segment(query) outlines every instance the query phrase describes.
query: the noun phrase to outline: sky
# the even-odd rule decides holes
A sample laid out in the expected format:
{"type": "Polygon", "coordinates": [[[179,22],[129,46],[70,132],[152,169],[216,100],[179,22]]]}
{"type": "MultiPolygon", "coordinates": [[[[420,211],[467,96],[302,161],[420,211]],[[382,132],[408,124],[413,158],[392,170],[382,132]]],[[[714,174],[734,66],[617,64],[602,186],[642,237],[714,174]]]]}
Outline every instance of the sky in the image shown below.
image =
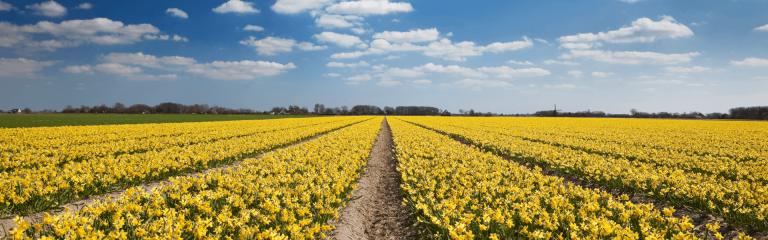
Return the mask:
{"type": "Polygon", "coordinates": [[[156,104],[170,102],[268,110],[276,106],[298,105],[312,109],[317,102],[329,107],[362,105],[391,106],[432,106],[453,112],[472,109],[479,112],[526,113],[557,108],[567,112],[591,110],[627,114],[631,108],[647,112],[727,112],[731,107],[768,106],[768,0],[649,0],[543,1],[373,0],[343,1],[335,0],[83,1],[0,0],[0,109],[24,108],[61,110],[68,105],[156,104]]]}

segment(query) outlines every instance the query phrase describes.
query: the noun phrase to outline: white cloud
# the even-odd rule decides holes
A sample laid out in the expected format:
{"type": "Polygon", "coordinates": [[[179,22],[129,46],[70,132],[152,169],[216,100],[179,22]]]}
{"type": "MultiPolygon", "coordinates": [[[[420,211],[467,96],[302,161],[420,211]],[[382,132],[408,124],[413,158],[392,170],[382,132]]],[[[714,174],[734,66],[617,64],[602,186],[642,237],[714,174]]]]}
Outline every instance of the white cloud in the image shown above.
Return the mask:
{"type": "Polygon", "coordinates": [[[334,32],[323,32],[312,36],[320,42],[329,42],[334,43],[340,46],[347,47],[354,46],[352,45],[363,43],[359,37],[350,35],[336,33],[334,32]]]}
{"type": "Polygon", "coordinates": [[[26,8],[32,11],[37,15],[41,15],[49,17],[60,17],[66,15],[67,9],[55,1],[52,0],[50,1],[37,4],[27,5],[26,8]]]}
{"type": "Polygon", "coordinates": [[[124,75],[128,76],[129,75],[142,72],[141,68],[139,67],[133,67],[124,65],[117,63],[103,63],[105,64],[100,64],[93,67],[96,70],[101,72],[117,74],[124,75]]]}
{"type": "Polygon", "coordinates": [[[347,64],[338,62],[330,62],[325,66],[332,67],[346,67],[355,68],[361,66],[370,66],[370,64],[364,61],[361,61],[357,63],[351,63],[347,64]]]}
{"type": "Polygon", "coordinates": [[[246,25],[248,26],[244,27],[244,30],[253,31],[263,31],[264,29],[264,28],[259,26],[253,25],[246,25]]]}
{"type": "Polygon", "coordinates": [[[191,65],[196,63],[196,59],[178,56],[155,57],[157,56],[143,54],[141,51],[137,53],[111,53],[103,57],[104,61],[111,63],[132,64],[155,68],[163,68],[162,64],[177,65],[191,65]]]}
{"type": "Polygon", "coordinates": [[[232,80],[237,79],[254,79],[263,76],[271,76],[280,74],[289,69],[293,69],[297,67],[292,63],[284,64],[273,62],[244,60],[242,61],[233,61],[229,62],[221,61],[215,61],[211,63],[199,64],[195,64],[188,67],[187,72],[199,74],[203,74],[214,79],[228,79],[232,80]]]}
{"type": "Polygon", "coordinates": [[[768,31],[768,24],[764,25],[760,27],[755,28],[754,30],[759,31],[768,31]]]}
{"type": "Polygon", "coordinates": [[[0,11],[8,11],[12,9],[16,9],[11,4],[0,1],[0,11]]]}
{"type": "Polygon", "coordinates": [[[461,67],[457,65],[452,65],[445,67],[441,65],[436,65],[432,63],[429,63],[419,67],[414,67],[413,70],[425,72],[431,72],[446,73],[459,74],[463,75],[467,77],[478,78],[484,78],[488,76],[485,74],[469,68],[461,67]]]}
{"type": "Polygon", "coordinates": [[[560,47],[560,48],[575,49],[589,49],[593,47],[598,47],[603,45],[599,42],[593,43],[573,43],[567,42],[569,43],[562,43],[560,47]]]}
{"type": "Polygon", "coordinates": [[[270,8],[275,12],[283,14],[295,14],[314,9],[319,9],[328,5],[332,4],[335,0],[279,0],[270,8]]]}
{"type": "Polygon", "coordinates": [[[53,65],[56,61],[37,61],[24,58],[0,58],[0,77],[18,76],[23,77],[36,77],[35,73],[41,70],[45,67],[53,65]]]}
{"type": "Polygon", "coordinates": [[[565,61],[547,60],[546,60],[542,63],[549,65],[554,64],[571,65],[579,65],[579,63],[575,62],[565,61]]]}
{"type": "Polygon", "coordinates": [[[337,77],[341,75],[337,73],[327,73],[329,74],[325,74],[325,76],[333,77],[337,77]]]}
{"type": "Polygon", "coordinates": [[[730,63],[732,65],[740,66],[761,67],[768,67],[768,59],[763,59],[751,57],[745,59],[741,61],[737,61],[731,60],[730,63]]]}
{"type": "Polygon", "coordinates": [[[621,0],[619,1],[630,3],[634,3],[640,0],[621,0]]]}
{"type": "Polygon", "coordinates": [[[325,9],[329,13],[340,14],[363,15],[380,15],[401,12],[410,12],[414,10],[410,3],[400,2],[390,2],[387,0],[362,0],[360,1],[354,1],[342,2],[331,5],[325,9]]]}
{"type": "Polygon", "coordinates": [[[439,33],[435,28],[430,29],[421,29],[411,30],[407,32],[387,31],[382,32],[374,34],[373,38],[386,40],[390,42],[402,43],[407,42],[418,42],[433,41],[438,39],[439,33]]]}
{"type": "Polygon", "coordinates": [[[409,69],[391,68],[386,72],[386,74],[391,76],[406,77],[414,77],[424,75],[424,73],[423,72],[409,69]]]}
{"type": "Polygon", "coordinates": [[[350,85],[358,84],[363,81],[367,81],[372,79],[372,76],[368,74],[364,74],[362,75],[358,75],[351,77],[344,78],[347,82],[347,84],[352,84],[350,85]]]}
{"type": "Polygon", "coordinates": [[[575,77],[580,77],[582,73],[581,71],[577,70],[570,70],[572,71],[568,71],[568,75],[569,74],[575,77]]]}
{"type": "Polygon", "coordinates": [[[540,38],[535,38],[534,40],[545,44],[549,44],[548,41],[540,38]]]}
{"type": "Polygon", "coordinates": [[[689,25],[696,26],[706,25],[708,22],[703,21],[699,23],[695,22],[693,22],[689,25]]]}
{"type": "Polygon", "coordinates": [[[667,71],[672,72],[682,72],[686,73],[691,72],[697,72],[708,71],[711,69],[707,67],[705,67],[695,66],[690,68],[678,67],[680,66],[676,67],[669,67],[663,68],[667,71]]]}
{"type": "Polygon", "coordinates": [[[239,0],[229,0],[229,1],[219,6],[220,7],[213,8],[213,12],[220,13],[228,13],[232,12],[237,13],[257,13],[261,12],[250,5],[254,4],[250,2],[246,2],[239,0]]]}
{"type": "Polygon", "coordinates": [[[332,28],[336,27],[341,28],[345,28],[362,25],[363,17],[353,15],[349,15],[345,16],[339,15],[324,14],[315,20],[316,25],[319,27],[332,28]]]}
{"type": "Polygon", "coordinates": [[[508,63],[520,65],[533,65],[535,64],[529,61],[526,61],[522,62],[513,60],[510,60],[506,62],[508,63]]]}
{"type": "Polygon", "coordinates": [[[392,22],[400,22],[400,20],[396,18],[395,18],[390,21],[392,22]]]}
{"type": "Polygon", "coordinates": [[[166,11],[166,13],[169,13],[174,16],[177,17],[181,18],[186,19],[188,18],[188,14],[185,12],[177,8],[168,8],[166,11]]]}
{"type": "Polygon", "coordinates": [[[570,54],[564,54],[559,57],[564,59],[581,58],[588,58],[603,62],[621,64],[631,64],[635,65],[642,64],[677,64],[691,61],[693,57],[700,55],[700,53],[696,52],[681,54],[667,54],[651,52],[641,52],[631,51],[617,52],[597,50],[570,50],[570,54]]]}
{"type": "Polygon", "coordinates": [[[248,46],[255,47],[255,50],[259,52],[259,55],[275,55],[279,52],[291,52],[294,46],[296,46],[303,50],[319,50],[326,49],[328,46],[314,46],[312,43],[304,42],[297,44],[295,40],[291,39],[286,39],[275,37],[267,37],[261,40],[257,40],[252,36],[247,40],[240,41],[241,44],[248,46]]]}
{"type": "Polygon", "coordinates": [[[139,74],[133,74],[135,75],[125,76],[128,78],[134,80],[148,80],[153,81],[163,79],[176,79],[178,75],[174,74],[157,75],[139,74]]]}
{"type": "Polygon", "coordinates": [[[578,87],[572,84],[564,84],[554,85],[550,85],[546,84],[548,85],[544,85],[544,87],[549,88],[567,89],[573,89],[578,87]]]}
{"type": "Polygon", "coordinates": [[[652,92],[656,92],[659,91],[655,88],[645,88],[640,90],[642,90],[643,91],[652,92]]]}
{"type": "Polygon", "coordinates": [[[87,9],[85,10],[91,9],[93,8],[93,4],[89,3],[90,2],[86,2],[81,4],[74,8],[77,9],[87,9]]]}
{"type": "Polygon", "coordinates": [[[388,78],[382,78],[382,80],[376,84],[379,86],[386,86],[384,87],[394,86],[402,84],[400,81],[394,81],[388,78]]]}
{"type": "Polygon", "coordinates": [[[178,35],[174,35],[172,39],[174,41],[181,41],[186,42],[190,41],[185,37],[182,37],[178,35]]]}
{"type": "Polygon", "coordinates": [[[478,71],[495,75],[495,77],[502,78],[528,77],[532,77],[550,75],[551,73],[547,70],[539,68],[532,68],[516,69],[510,68],[506,66],[502,66],[500,67],[482,67],[477,69],[478,71]]]}
{"type": "Polygon", "coordinates": [[[650,80],[648,81],[644,81],[641,83],[646,84],[684,84],[685,82],[681,80],[650,80]]]}
{"type": "Polygon", "coordinates": [[[503,88],[512,87],[512,85],[506,82],[497,80],[487,80],[467,79],[454,82],[454,84],[464,88],[470,88],[473,90],[480,90],[483,88],[503,88]]]}
{"type": "Polygon", "coordinates": [[[411,51],[421,51],[424,55],[434,57],[442,57],[443,59],[455,61],[466,61],[466,56],[479,56],[486,52],[492,52],[496,53],[506,51],[516,50],[532,46],[532,41],[525,36],[523,41],[519,41],[503,43],[498,42],[490,44],[486,46],[475,46],[475,42],[462,42],[454,44],[449,40],[444,38],[438,41],[435,41],[426,46],[414,45],[410,43],[397,43],[393,44],[383,39],[377,39],[371,42],[371,47],[365,51],[361,51],[331,54],[331,58],[355,58],[366,55],[379,54],[385,54],[390,52],[411,51]]]}
{"type": "Polygon", "coordinates": [[[363,34],[367,32],[368,32],[368,30],[361,28],[351,28],[350,30],[355,33],[358,34],[363,34]]]}
{"type": "Polygon", "coordinates": [[[595,71],[597,72],[592,72],[591,75],[597,77],[607,77],[612,75],[615,73],[609,72],[599,72],[595,71]]]}
{"type": "Polygon", "coordinates": [[[112,44],[131,44],[142,40],[142,36],[150,34],[156,34],[160,31],[155,27],[149,24],[137,24],[125,25],[121,22],[103,18],[98,18],[89,20],[70,20],[59,23],[55,23],[47,21],[41,21],[34,25],[27,25],[19,26],[6,22],[0,22],[0,42],[0,46],[7,47],[12,47],[20,43],[32,50],[44,50],[55,51],[57,48],[78,46],[88,42],[107,45],[112,44]],[[54,39],[38,42],[34,40],[33,34],[50,34],[54,39]]]}
{"type": "Polygon", "coordinates": [[[624,27],[617,30],[605,32],[600,32],[596,34],[590,33],[584,33],[575,35],[559,37],[558,41],[563,42],[591,42],[600,40],[613,43],[649,42],[653,42],[658,38],[676,38],[694,35],[691,29],[682,24],[677,23],[671,16],[662,16],[662,20],[655,22],[648,18],[640,18],[632,22],[632,27],[624,27]]]}
{"type": "Polygon", "coordinates": [[[61,69],[61,71],[69,73],[81,74],[85,74],[92,75],[95,73],[90,65],[77,66],[75,65],[71,65],[61,69]]]}
{"type": "Polygon", "coordinates": [[[398,59],[402,58],[400,56],[390,55],[387,57],[382,59],[385,60],[391,60],[398,59]]]}
{"type": "Polygon", "coordinates": [[[433,83],[429,80],[423,79],[419,80],[416,80],[411,82],[418,84],[429,84],[433,83]]]}

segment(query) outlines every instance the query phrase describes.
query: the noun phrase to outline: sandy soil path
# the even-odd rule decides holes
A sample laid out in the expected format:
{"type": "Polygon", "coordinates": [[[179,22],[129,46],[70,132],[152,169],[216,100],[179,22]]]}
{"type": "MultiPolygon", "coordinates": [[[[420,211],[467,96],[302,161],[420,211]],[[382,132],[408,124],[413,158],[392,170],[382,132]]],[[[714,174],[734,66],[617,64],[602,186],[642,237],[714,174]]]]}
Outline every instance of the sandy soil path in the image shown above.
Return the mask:
{"type": "Polygon", "coordinates": [[[339,218],[331,223],[338,227],[329,234],[329,239],[338,239],[342,240],[353,239],[418,239],[418,231],[407,218],[410,212],[406,207],[402,206],[403,196],[400,190],[399,175],[396,169],[397,163],[393,153],[394,144],[386,118],[382,123],[382,128],[370,154],[364,175],[361,177],[358,187],[353,195],[361,198],[348,202],[346,207],[342,210],[339,218]]]}

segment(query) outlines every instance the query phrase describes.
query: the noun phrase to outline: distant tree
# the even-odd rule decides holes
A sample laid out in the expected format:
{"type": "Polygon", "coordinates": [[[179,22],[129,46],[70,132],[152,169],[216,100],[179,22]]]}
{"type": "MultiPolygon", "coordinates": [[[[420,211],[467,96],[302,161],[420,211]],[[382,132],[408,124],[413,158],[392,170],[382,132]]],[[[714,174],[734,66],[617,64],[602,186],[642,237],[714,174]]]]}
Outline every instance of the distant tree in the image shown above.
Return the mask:
{"type": "Polygon", "coordinates": [[[469,110],[469,115],[472,116],[476,115],[475,114],[474,110],[472,109],[469,110]]]}
{"type": "Polygon", "coordinates": [[[341,114],[346,115],[350,114],[349,113],[349,110],[347,106],[345,105],[344,104],[341,108],[341,114]]]}
{"type": "Polygon", "coordinates": [[[25,108],[21,111],[26,114],[32,113],[32,110],[31,109],[27,107],[28,108],[25,108]]]}
{"type": "Polygon", "coordinates": [[[118,102],[114,104],[112,108],[113,109],[113,113],[124,113],[126,110],[126,108],[124,104],[118,102]]]}
{"type": "Polygon", "coordinates": [[[390,106],[385,106],[383,112],[387,115],[394,115],[396,112],[395,108],[389,107],[390,106]]]}
{"type": "Polygon", "coordinates": [[[80,110],[81,113],[89,113],[90,111],[90,107],[89,107],[85,105],[81,105],[80,110]]]}

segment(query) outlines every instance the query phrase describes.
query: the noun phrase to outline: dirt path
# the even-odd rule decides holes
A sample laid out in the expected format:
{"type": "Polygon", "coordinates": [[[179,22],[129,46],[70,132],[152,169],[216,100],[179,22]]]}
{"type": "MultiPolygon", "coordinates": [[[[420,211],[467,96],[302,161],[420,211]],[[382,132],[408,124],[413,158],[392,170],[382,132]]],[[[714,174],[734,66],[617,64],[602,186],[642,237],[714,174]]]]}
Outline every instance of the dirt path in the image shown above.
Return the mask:
{"type": "Polygon", "coordinates": [[[370,154],[365,173],[360,179],[358,187],[355,191],[354,196],[363,196],[356,200],[349,202],[341,212],[339,219],[331,222],[337,227],[329,235],[329,239],[339,239],[343,240],[352,239],[418,239],[418,231],[407,218],[410,212],[406,207],[402,206],[403,196],[400,190],[399,175],[396,169],[397,162],[392,151],[394,144],[386,118],[382,123],[382,128],[370,154]]]}
{"type": "MultiPolygon", "coordinates": [[[[68,207],[70,212],[76,212],[83,208],[92,204],[97,200],[99,201],[103,201],[109,197],[114,200],[118,199],[125,190],[121,190],[105,194],[88,196],[87,198],[79,200],[75,202],[64,204],[60,207],[68,207]]],[[[242,164],[245,159],[241,159],[230,164],[207,169],[200,172],[186,174],[183,176],[196,177],[200,174],[203,174],[218,170],[229,168],[235,169],[242,164]]],[[[0,220],[0,239],[4,239],[9,231],[17,226],[12,222],[16,215],[0,220]]],[[[46,212],[41,212],[22,217],[26,222],[36,223],[42,221],[46,212]]],[[[156,187],[169,182],[169,180],[160,181],[136,186],[146,191],[150,191],[156,187]]],[[[273,150],[274,151],[313,140],[335,131],[358,124],[357,122],[348,126],[343,127],[324,134],[317,135],[309,139],[273,150]]],[[[54,215],[62,214],[63,210],[61,211],[47,211],[49,214],[54,215]]],[[[249,159],[258,158],[269,152],[266,152],[249,159]]]]}
{"type": "MultiPolygon", "coordinates": [[[[635,204],[653,204],[655,209],[660,211],[671,206],[677,211],[673,215],[676,217],[687,217],[693,220],[694,227],[693,231],[700,236],[703,236],[706,224],[717,223],[721,226],[720,233],[727,239],[733,239],[739,236],[740,233],[747,233],[747,235],[760,240],[768,240],[768,232],[756,231],[750,231],[742,227],[729,224],[721,218],[705,213],[691,210],[681,206],[676,206],[666,203],[661,203],[644,195],[636,193],[632,191],[623,191],[615,189],[610,189],[588,181],[576,176],[568,174],[563,174],[547,167],[541,166],[509,156],[495,153],[494,154],[508,161],[513,161],[533,171],[538,166],[541,170],[541,174],[549,176],[554,176],[562,178],[564,183],[572,183],[583,188],[595,189],[599,189],[609,193],[617,198],[625,194],[631,199],[629,201],[635,204]]],[[[453,139],[469,146],[474,145],[458,137],[450,137],[453,139]]],[[[709,232],[708,239],[716,239],[713,233],[709,232]]]]}

